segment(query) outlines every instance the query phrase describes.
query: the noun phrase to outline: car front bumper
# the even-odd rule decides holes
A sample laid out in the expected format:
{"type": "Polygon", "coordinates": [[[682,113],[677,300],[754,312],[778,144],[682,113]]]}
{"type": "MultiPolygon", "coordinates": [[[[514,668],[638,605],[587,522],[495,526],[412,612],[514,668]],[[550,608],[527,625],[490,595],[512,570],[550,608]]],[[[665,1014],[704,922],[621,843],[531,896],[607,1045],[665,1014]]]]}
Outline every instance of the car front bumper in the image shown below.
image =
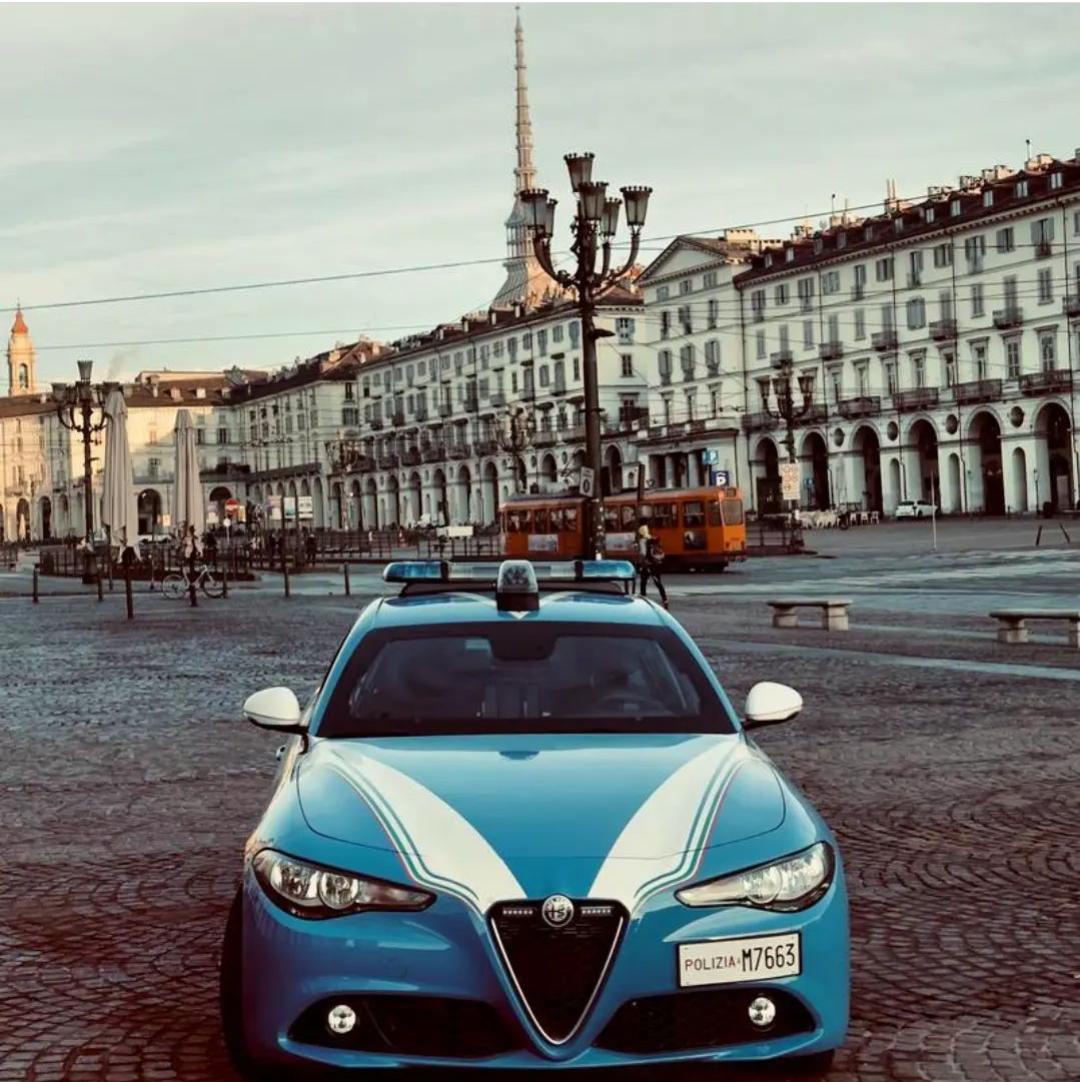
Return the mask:
{"type": "Polygon", "coordinates": [[[842,1044],[847,1028],[849,983],[847,896],[840,868],[827,895],[801,913],[771,913],[742,908],[688,909],[668,894],[653,900],[630,921],[595,1002],[578,1031],[562,1045],[548,1044],[533,1027],[515,992],[484,921],[454,899],[443,897],[422,913],[365,913],[322,921],[294,919],[269,901],[248,870],[244,887],[243,994],[244,1027],[249,1051],[257,1064],[354,1068],[429,1066],[511,1069],[586,1068],[682,1061],[750,1061],[829,1050],[842,1044]],[[802,971],[798,976],[704,989],[679,989],[676,953],[681,942],[796,932],[801,936],[802,971]],[[331,1001],[355,1002],[368,1030],[358,1049],[311,1023],[331,1001]],[[776,998],[778,1017],[771,1030],[755,1031],[745,1021],[746,1001],[759,992],[776,998]],[[650,1004],[633,1027],[615,1025],[616,1012],[630,1001],[650,1004]],[[716,1010],[715,1047],[701,1046],[703,1009],[705,1027],[716,1010]],[[381,1014],[380,1003],[394,1008],[421,1005],[413,1033],[407,1010],[381,1014]],[[789,1032],[792,1018],[797,1013],[799,1032],[789,1032]],[[376,1004],[369,1013],[360,1004],[376,1004]]]}

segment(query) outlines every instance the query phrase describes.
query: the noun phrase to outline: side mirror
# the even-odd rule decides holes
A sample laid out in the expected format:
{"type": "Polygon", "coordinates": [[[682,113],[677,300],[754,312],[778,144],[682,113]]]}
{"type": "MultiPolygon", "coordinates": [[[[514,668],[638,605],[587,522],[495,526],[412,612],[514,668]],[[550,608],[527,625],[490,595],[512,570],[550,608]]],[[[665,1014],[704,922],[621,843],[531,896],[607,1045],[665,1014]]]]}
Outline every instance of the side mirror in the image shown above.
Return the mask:
{"type": "Polygon", "coordinates": [[[776,682],[759,682],[752,687],[747,698],[745,712],[744,729],[748,729],[781,723],[790,720],[799,714],[803,706],[803,700],[800,694],[791,687],[776,682]]]}
{"type": "Polygon", "coordinates": [[[299,703],[294,693],[287,687],[272,687],[255,693],[248,697],[243,706],[243,713],[245,717],[259,727],[280,731],[300,733],[304,730],[300,724],[301,712],[299,703]]]}

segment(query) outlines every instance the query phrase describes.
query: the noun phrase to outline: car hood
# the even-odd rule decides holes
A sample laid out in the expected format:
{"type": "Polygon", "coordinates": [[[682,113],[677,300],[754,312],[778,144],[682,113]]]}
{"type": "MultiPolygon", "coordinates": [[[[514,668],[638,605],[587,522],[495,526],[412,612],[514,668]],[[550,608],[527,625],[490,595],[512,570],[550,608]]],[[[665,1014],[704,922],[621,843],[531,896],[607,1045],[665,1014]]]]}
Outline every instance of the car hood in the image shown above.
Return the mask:
{"type": "Polygon", "coordinates": [[[576,875],[590,880],[589,896],[637,902],[637,885],[692,870],[703,850],[776,830],[785,818],[784,794],[773,767],[738,735],[583,734],[316,740],[300,762],[296,783],[303,813],[311,829],[328,838],[397,852],[411,878],[440,887],[464,887],[480,900],[533,896],[521,885],[540,868],[577,863],[576,875]]]}

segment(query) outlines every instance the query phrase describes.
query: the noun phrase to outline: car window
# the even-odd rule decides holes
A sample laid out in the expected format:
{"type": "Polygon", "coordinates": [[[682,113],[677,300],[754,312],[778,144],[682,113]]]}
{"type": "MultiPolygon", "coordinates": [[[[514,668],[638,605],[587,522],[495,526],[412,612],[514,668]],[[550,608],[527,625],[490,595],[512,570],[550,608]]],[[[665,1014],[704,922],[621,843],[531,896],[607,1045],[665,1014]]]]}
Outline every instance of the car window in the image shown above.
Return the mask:
{"type": "Polygon", "coordinates": [[[522,732],[732,732],[734,728],[721,699],[693,655],[670,629],[551,623],[502,623],[370,632],[359,645],[333,690],[317,731],[318,736],[409,735],[522,732]]]}

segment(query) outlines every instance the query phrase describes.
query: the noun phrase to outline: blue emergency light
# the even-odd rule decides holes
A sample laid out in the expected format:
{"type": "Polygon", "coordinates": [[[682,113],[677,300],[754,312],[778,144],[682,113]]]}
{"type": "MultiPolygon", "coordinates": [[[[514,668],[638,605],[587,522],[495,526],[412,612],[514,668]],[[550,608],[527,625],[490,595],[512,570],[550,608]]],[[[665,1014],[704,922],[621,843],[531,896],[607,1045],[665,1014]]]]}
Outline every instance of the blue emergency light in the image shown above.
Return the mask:
{"type": "Polygon", "coordinates": [[[385,582],[406,584],[416,582],[462,582],[498,584],[508,564],[518,568],[525,564],[530,567],[534,581],[632,581],[636,578],[633,564],[625,560],[601,559],[564,561],[534,562],[523,560],[511,560],[496,562],[460,562],[411,560],[395,561],[387,564],[382,575],[385,582]]]}

